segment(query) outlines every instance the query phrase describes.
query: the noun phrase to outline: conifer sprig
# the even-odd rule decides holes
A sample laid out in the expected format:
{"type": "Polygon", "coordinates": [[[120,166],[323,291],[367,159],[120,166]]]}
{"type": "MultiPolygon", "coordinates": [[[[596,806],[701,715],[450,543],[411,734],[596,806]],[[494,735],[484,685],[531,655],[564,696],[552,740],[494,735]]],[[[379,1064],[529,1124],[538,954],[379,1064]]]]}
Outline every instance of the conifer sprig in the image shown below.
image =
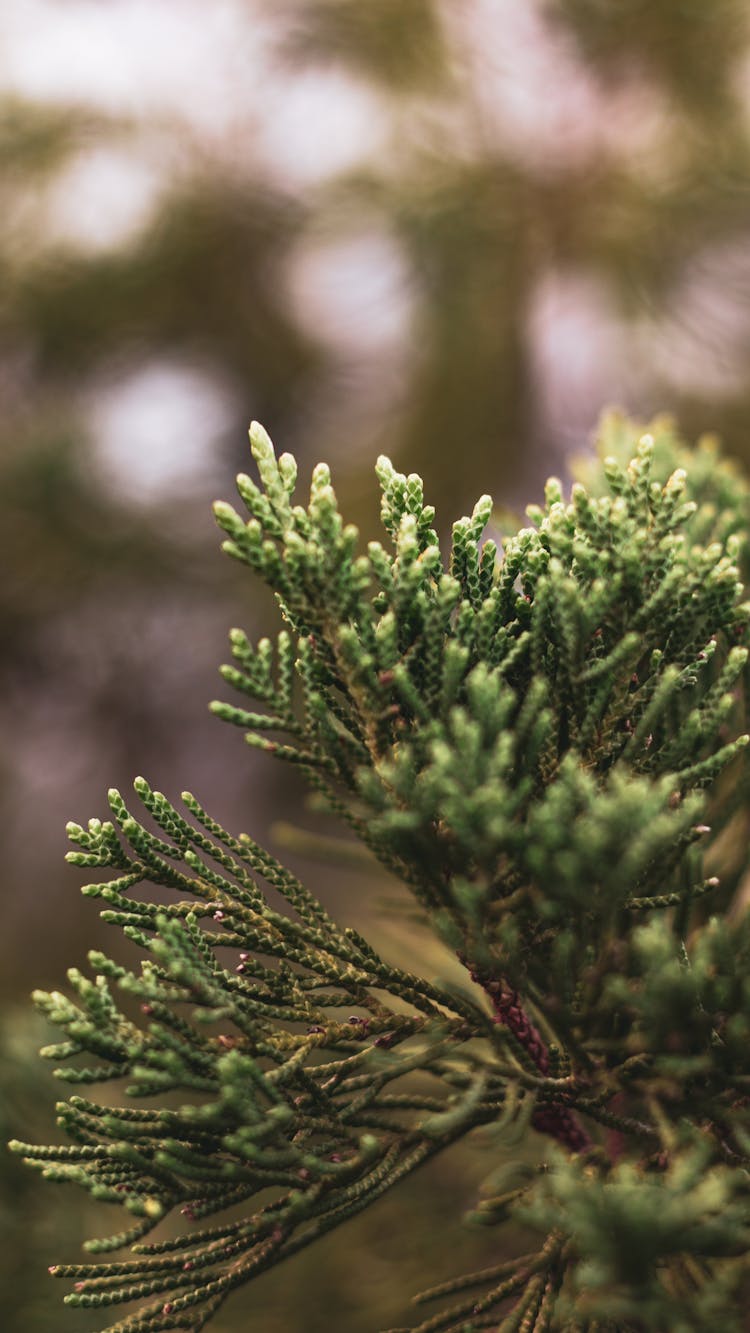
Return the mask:
{"type": "Polygon", "coordinates": [[[127,1260],[55,1266],[74,1285],[69,1304],[99,1307],[143,1301],[108,1333],[203,1328],[230,1292],[354,1215],[447,1145],[484,1125],[506,1152],[513,1136],[532,1135],[540,1158],[496,1169],[471,1219],[486,1226],[517,1217],[540,1232],[539,1249],[424,1293],[450,1303],[414,1332],[570,1328],[741,1328],[736,1313],[750,1249],[750,988],[750,924],[737,896],[747,867],[746,693],[750,606],[744,599],[749,490],[708,444],[689,454],[665,420],[643,433],[617,417],[603,426],[605,460],[574,485],[568,501],[554,479],[526,529],[481,542],[493,508],[486,495],[455,527],[446,563],[420,481],[378,460],[386,541],[360,550],[357,530],[342,521],[326,467],[315,468],[307,506],[295,502],[296,465],[255,425],[250,436],[260,481],[237,480],[250,519],[217,504],[226,549],[273,588],[284,623],[274,642],[231,631],[233,664],[221,673],[243,702],[211,705],[255,746],[290,763],[385,867],[401,879],[467,971],[463,990],[393,967],[354,930],[341,928],[297,877],[247,835],[232,836],[187,792],[182,811],[138,778],[143,818],[110,792],[111,820],[69,826],[74,864],[113,872],[83,890],[144,954],[140,972],[92,952],[93,979],[71,969],[74,995],[37,993],[35,1000],[64,1038],[43,1052],[74,1085],[124,1081],[102,1104],[76,1094],[57,1108],[71,1146],[12,1145],[48,1178],[72,1181],[133,1215],[129,1228],[88,1246],[95,1255],[130,1246],[127,1260]],[[169,1214],[183,1215],[185,1231],[145,1239],[169,1214]],[[152,902],[141,884],[172,891],[152,902]],[[241,1219],[211,1221],[239,1205],[241,1219]]]}

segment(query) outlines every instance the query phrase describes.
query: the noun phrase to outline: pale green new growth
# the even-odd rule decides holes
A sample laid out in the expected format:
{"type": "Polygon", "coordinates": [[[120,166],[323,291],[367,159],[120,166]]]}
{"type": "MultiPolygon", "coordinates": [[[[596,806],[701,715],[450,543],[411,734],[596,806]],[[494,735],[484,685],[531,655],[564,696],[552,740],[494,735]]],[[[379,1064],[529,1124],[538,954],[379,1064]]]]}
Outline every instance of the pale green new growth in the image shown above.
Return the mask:
{"type": "Polygon", "coordinates": [[[74,1095],[57,1107],[70,1147],[13,1144],[47,1178],[73,1181],[133,1215],[123,1231],[88,1245],[95,1254],[130,1246],[118,1262],[58,1265],[54,1272],[75,1282],[68,1304],[106,1307],[139,1298],[142,1308],[106,1326],[110,1333],[203,1329],[229,1292],[344,1222],[440,1150],[484,1124],[502,1150],[471,1220],[486,1226],[519,1219],[539,1233],[535,1250],[427,1291],[418,1300],[444,1302],[435,1316],[416,1315],[411,1332],[741,1329],[750,1249],[750,926],[741,891],[747,867],[748,772],[745,729],[750,608],[743,598],[749,489],[706,443],[690,454],[661,420],[646,435],[616,416],[603,424],[603,464],[586,464],[568,502],[554,479],[526,529],[481,544],[493,505],[487,495],[455,525],[447,569],[420,480],[377,460],[386,542],[360,551],[357,529],[342,522],[326,466],[315,468],[307,508],[295,502],[296,465],[254,424],[250,439],[261,482],[237,479],[249,520],[222,502],[214,508],[226,549],[274,589],[285,627],[256,645],[235,628],[223,679],[250,703],[213,703],[214,713],[244,730],[248,743],[292,764],[381,863],[403,881],[467,971],[463,990],[391,966],[355,930],[339,928],[301,882],[247,835],[232,836],[186,792],[183,812],[140,778],[135,784],[149,827],[111,791],[112,821],[69,826],[73,864],[108,868],[112,877],[84,890],[144,953],[140,974],[94,952],[92,980],[73,968],[68,995],[37,993],[35,1002],[64,1035],[44,1056],[64,1061],[57,1076],[79,1086],[124,1079],[119,1106],[74,1095]],[[537,1165],[507,1159],[513,1132],[539,1143],[537,1165]],[[145,881],[174,890],[166,906],[130,894],[145,881]],[[181,1234],[144,1239],[175,1210],[186,1218],[181,1234]],[[222,1222],[219,1215],[239,1204],[243,1216],[222,1222]],[[169,1092],[169,1109],[144,1108],[169,1092]]]}

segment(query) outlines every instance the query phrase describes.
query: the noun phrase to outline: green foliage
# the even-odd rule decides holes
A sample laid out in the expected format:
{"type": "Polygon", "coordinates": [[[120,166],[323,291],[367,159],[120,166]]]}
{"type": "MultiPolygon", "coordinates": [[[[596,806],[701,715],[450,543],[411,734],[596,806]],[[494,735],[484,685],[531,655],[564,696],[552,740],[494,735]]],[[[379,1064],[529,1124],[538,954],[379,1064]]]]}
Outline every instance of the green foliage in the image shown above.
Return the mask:
{"type": "Polygon", "coordinates": [[[726,115],[733,99],[730,75],[736,66],[742,46],[748,35],[748,13],[741,0],[717,0],[710,6],[678,0],[664,0],[657,6],[642,0],[621,0],[614,8],[599,0],[553,0],[552,8],[568,23],[588,56],[604,65],[622,66],[630,58],[643,62],[693,115],[726,115]],[[706,43],[711,43],[712,60],[704,60],[706,43]]]}
{"type": "Polygon", "coordinates": [[[439,17],[431,0],[381,0],[377,8],[354,3],[350,0],[318,0],[302,4],[297,0],[287,0],[280,10],[291,27],[283,45],[289,56],[308,60],[312,57],[326,61],[339,61],[394,92],[410,93],[439,91],[446,78],[447,54],[439,17]]]}
{"type": "Polygon", "coordinates": [[[353,1216],[435,1154],[482,1125],[498,1145],[535,1136],[540,1157],[494,1170],[469,1221],[487,1227],[510,1220],[538,1232],[538,1248],[423,1293],[419,1301],[451,1300],[413,1331],[738,1328],[749,1246],[750,920],[743,909],[748,791],[745,720],[750,604],[742,600],[750,490],[707,442],[689,454],[664,419],[645,433],[615,416],[603,424],[602,460],[566,499],[554,478],[525,529],[482,542],[493,504],[486,495],[455,527],[445,563],[420,480],[378,460],[386,542],[359,552],[357,529],[343,522],[325,465],[315,468],[307,507],[295,502],[296,466],[255,424],[250,437],[260,481],[237,478],[249,520],[223,502],[215,507],[226,550],[271,586],[285,623],[274,641],[231,631],[233,663],[221,672],[243,701],[211,705],[254,746],[296,767],[320,799],[391,873],[400,878],[467,971],[463,989],[391,966],[352,928],[341,929],[297,878],[246,834],[232,836],[187,792],[183,812],[141,778],[134,786],[147,815],[137,817],[112,790],[110,820],[69,825],[72,863],[113,872],[84,889],[143,954],[140,972],[93,952],[93,979],[72,968],[69,995],[37,993],[37,1006],[63,1033],[43,1054],[62,1063],[57,1076],[77,1086],[125,1081],[100,1104],[77,1092],[57,1108],[70,1146],[12,1145],[49,1179],[72,1181],[132,1215],[126,1229],[87,1245],[97,1255],[130,1246],[130,1257],[110,1263],[57,1264],[55,1274],[75,1281],[68,1303],[81,1308],[143,1302],[108,1328],[111,1333],[203,1328],[231,1291],[353,1216]]]}

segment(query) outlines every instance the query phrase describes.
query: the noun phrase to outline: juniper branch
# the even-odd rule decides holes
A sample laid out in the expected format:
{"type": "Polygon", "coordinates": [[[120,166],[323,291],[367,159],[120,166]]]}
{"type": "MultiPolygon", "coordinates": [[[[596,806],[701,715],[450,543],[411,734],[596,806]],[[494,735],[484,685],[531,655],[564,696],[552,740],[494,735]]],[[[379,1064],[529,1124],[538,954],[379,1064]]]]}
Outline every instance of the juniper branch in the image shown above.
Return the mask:
{"type": "Polygon", "coordinates": [[[386,541],[358,550],[358,532],[341,518],[327,467],[315,468],[307,506],[296,502],[296,465],[255,425],[250,438],[260,480],[237,480],[249,517],[217,504],[226,550],[272,587],[285,623],[274,640],[231,631],[232,661],[221,677],[243,700],[211,708],[267,754],[290,763],[349,830],[408,889],[430,925],[466,968],[462,990],[391,965],[355,931],[341,928],[301,881],[247,834],[232,835],[187,792],[184,812],[140,778],[135,785],[152,827],[110,792],[111,820],[69,825],[73,863],[111,874],[83,888],[143,954],[139,972],[94,951],[91,977],[71,968],[70,993],[36,993],[37,1004],[63,1036],[43,1052],[73,1086],[125,1080],[122,1106],[74,1095],[57,1107],[68,1146],[12,1145],[48,1179],[76,1182],[95,1198],[123,1205],[135,1221],[88,1247],[94,1255],[130,1246],[127,1260],[54,1266],[74,1287],[69,1304],[102,1308],[141,1299],[142,1309],[109,1326],[109,1333],[204,1328],[230,1292],[350,1218],[446,1147],[483,1125],[501,1147],[527,1135],[539,1154],[538,1167],[510,1164],[489,1185],[471,1220],[485,1226],[520,1219],[541,1232],[537,1252],[440,1285],[432,1300],[487,1286],[415,1326],[417,1331],[483,1329],[737,1327],[749,1246],[749,917],[732,898],[748,868],[746,837],[726,835],[747,822],[748,549],[749,487],[705,445],[690,454],[663,420],[645,432],[613,418],[603,426],[605,461],[588,465],[567,501],[554,479],[520,531],[482,543],[492,504],[486,496],[454,528],[446,566],[420,480],[378,460],[386,541]],[[185,1234],[146,1239],[171,1212],[183,1215],[185,1234]],[[238,1221],[210,1223],[231,1206],[243,1209],[238,1221]],[[160,885],[159,903],[134,889],[160,885]]]}

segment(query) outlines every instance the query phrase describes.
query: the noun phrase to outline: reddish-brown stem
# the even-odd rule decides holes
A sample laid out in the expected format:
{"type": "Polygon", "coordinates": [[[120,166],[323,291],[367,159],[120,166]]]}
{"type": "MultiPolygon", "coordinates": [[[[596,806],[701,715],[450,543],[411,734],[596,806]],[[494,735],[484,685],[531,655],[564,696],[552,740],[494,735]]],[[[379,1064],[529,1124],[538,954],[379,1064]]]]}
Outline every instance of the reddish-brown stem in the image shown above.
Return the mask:
{"type": "MultiPolygon", "coordinates": [[[[626,1137],[620,1129],[609,1128],[606,1135],[606,1148],[609,1159],[614,1165],[622,1156],[626,1147],[626,1137]]],[[[617,1092],[608,1104],[608,1110],[615,1114],[621,1114],[625,1108],[625,1096],[624,1092],[617,1092]]]]}
{"type": "MultiPolygon", "coordinates": [[[[536,1067],[542,1075],[548,1075],[550,1068],[548,1049],[539,1031],[523,1007],[519,994],[502,980],[495,980],[479,974],[476,969],[469,968],[472,979],[481,986],[492,1002],[495,1021],[508,1028],[531,1057],[536,1067]]],[[[593,1146],[593,1142],[573,1111],[566,1107],[551,1105],[536,1107],[532,1117],[532,1126],[539,1132],[545,1133],[562,1143],[573,1153],[586,1151],[593,1146]]]]}

